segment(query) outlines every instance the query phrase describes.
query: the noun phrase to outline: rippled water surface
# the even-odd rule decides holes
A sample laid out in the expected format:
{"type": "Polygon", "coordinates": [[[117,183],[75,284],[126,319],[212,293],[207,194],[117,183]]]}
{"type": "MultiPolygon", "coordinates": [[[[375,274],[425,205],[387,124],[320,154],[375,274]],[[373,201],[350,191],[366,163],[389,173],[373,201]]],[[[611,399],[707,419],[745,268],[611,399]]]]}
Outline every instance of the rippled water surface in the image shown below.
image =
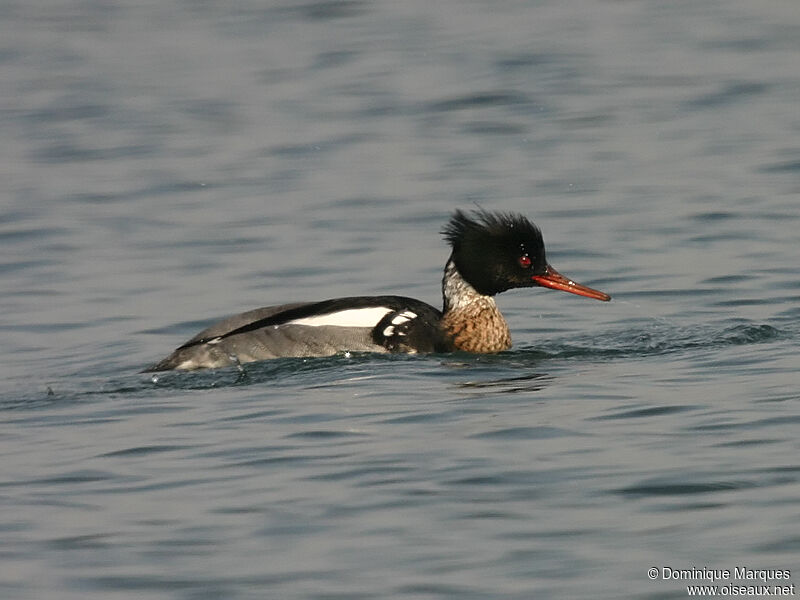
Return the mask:
{"type": "Polygon", "coordinates": [[[0,382],[0,597],[12,599],[202,598],[373,599],[683,598],[687,581],[648,579],[648,569],[788,569],[800,584],[800,277],[798,273],[800,214],[800,12],[794,0],[679,2],[238,2],[34,2],[5,2],[0,10],[0,324],[3,376],[0,382]],[[259,306],[356,294],[404,294],[437,304],[446,249],[438,233],[453,208],[483,207],[522,212],[540,224],[555,268],[614,297],[608,304],[544,290],[515,290],[498,297],[516,345],[501,355],[353,356],[268,361],[239,370],[144,375],[137,372],[219,317],[259,306]]]}

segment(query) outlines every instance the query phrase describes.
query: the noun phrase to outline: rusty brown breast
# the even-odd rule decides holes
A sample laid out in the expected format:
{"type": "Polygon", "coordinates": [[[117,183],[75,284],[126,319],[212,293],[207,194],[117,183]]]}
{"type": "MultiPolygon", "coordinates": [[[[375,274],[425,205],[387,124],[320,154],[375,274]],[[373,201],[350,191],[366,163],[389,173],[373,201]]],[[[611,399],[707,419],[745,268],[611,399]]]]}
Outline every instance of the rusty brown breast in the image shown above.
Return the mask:
{"type": "Polygon", "coordinates": [[[442,328],[455,349],[473,353],[494,353],[509,349],[511,345],[511,337],[507,323],[498,309],[493,298],[486,296],[479,296],[471,302],[445,314],[442,321],[442,328]]]}

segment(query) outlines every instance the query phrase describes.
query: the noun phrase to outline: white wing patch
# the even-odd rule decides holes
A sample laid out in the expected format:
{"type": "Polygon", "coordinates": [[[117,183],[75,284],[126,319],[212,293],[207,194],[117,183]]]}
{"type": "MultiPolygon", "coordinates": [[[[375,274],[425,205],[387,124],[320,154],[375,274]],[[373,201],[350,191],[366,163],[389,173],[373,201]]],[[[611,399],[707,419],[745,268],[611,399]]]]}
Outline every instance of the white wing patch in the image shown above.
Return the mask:
{"type": "Polygon", "coordinates": [[[418,316],[417,314],[409,310],[408,310],[396,315],[391,321],[391,325],[386,326],[382,333],[385,338],[389,338],[393,336],[406,336],[407,334],[402,326],[418,316]]]}
{"type": "Polygon", "coordinates": [[[391,323],[394,325],[400,325],[418,316],[417,314],[411,311],[405,311],[392,319],[391,323]]]}
{"type": "Polygon", "coordinates": [[[326,326],[349,327],[360,327],[371,328],[376,326],[382,318],[393,310],[386,307],[369,307],[371,308],[350,309],[288,321],[284,325],[302,325],[314,327],[326,326]]]}

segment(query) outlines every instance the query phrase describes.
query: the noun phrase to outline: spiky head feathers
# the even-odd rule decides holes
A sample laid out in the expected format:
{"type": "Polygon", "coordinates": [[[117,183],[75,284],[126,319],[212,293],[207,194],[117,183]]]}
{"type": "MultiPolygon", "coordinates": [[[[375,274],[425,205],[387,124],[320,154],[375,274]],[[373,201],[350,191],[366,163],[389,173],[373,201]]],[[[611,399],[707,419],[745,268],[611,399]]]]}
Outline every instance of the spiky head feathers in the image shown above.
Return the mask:
{"type": "Polygon", "coordinates": [[[532,275],[544,273],[546,265],[545,248],[540,230],[531,222],[519,214],[494,212],[480,209],[467,213],[458,209],[441,232],[452,248],[451,258],[462,277],[481,294],[493,295],[515,287],[530,287],[536,284],[531,280],[532,275]]]}

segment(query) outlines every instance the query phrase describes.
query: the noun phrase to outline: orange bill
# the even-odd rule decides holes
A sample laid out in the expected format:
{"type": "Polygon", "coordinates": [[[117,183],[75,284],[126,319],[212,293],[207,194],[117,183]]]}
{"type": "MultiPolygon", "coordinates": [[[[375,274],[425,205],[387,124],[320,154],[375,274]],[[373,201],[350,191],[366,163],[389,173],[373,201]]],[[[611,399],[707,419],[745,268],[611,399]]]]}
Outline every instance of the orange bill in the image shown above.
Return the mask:
{"type": "Polygon", "coordinates": [[[543,275],[536,275],[532,276],[532,280],[537,284],[544,287],[567,292],[603,301],[609,301],[611,296],[595,289],[577,283],[557,272],[553,267],[548,264],[543,275]]]}

